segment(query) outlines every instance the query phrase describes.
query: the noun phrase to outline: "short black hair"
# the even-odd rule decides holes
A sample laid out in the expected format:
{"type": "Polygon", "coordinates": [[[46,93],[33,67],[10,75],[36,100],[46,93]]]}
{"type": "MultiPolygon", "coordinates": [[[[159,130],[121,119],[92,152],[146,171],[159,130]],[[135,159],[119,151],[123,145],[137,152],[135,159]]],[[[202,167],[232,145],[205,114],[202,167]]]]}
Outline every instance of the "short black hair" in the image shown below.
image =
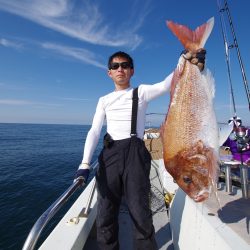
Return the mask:
{"type": "Polygon", "coordinates": [[[133,69],[134,67],[133,59],[132,59],[130,55],[124,52],[120,51],[116,52],[109,57],[108,63],[108,67],[109,69],[111,68],[111,64],[114,58],[117,57],[126,58],[130,64],[130,68],[133,69]]]}

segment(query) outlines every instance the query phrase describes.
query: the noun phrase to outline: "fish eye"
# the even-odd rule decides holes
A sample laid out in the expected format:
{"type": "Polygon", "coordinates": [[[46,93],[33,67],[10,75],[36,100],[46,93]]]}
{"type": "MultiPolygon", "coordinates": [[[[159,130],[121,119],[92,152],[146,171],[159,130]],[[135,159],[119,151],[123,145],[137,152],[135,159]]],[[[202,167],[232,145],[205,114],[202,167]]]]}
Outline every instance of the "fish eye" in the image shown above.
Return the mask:
{"type": "Polygon", "coordinates": [[[186,184],[190,184],[192,181],[192,179],[191,178],[187,176],[183,176],[183,180],[186,184]]]}

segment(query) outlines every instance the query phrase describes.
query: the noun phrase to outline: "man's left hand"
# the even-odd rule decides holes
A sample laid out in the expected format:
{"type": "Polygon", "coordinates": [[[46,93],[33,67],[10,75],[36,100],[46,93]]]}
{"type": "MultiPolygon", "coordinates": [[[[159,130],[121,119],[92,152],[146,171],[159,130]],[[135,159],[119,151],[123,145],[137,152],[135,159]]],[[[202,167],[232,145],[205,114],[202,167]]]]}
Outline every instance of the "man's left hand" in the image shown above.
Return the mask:
{"type": "Polygon", "coordinates": [[[201,72],[202,70],[203,72],[205,64],[206,50],[202,48],[194,52],[193,52],[186,50],[183,51],[182,54],[185,59],[189,61],[193,64],[197,65],[201,72]]]}

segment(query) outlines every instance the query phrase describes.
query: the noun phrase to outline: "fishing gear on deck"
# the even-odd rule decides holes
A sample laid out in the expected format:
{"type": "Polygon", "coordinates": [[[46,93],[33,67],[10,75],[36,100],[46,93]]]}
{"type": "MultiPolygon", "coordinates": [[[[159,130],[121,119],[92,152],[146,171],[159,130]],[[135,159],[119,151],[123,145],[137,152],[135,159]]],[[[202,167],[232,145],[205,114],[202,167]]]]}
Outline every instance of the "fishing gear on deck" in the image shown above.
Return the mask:
{"type": "Polygon", "coordinates": [[[242,152],[250,149],[250,130],[244,126],[242,124],[242,120],[238,117],[233,117],[229,119],[228,124],[233,123],[234,128],[232,133],[229,136],[230,140],[235,141],[237,146],[237,150],[240,154],[242,152]]]}
{"type": "Polygon", "coordinates": [[[250,136],[249,131],[246,127],[242,126],[238,126],[236,129],[235,133],[236,137],[237,144],[237,148],[239,152],[242,152],[246,150],[250,149],[250,136]]]}

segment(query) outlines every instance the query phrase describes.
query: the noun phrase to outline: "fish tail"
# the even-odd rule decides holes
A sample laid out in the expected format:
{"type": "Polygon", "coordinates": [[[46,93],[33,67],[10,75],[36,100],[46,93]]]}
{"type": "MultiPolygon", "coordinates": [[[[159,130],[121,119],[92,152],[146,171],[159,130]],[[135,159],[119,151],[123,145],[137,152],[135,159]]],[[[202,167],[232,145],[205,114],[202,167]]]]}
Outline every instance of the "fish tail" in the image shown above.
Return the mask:
{"type": "Polygon", "coordinates": [[[204,46],[213,28],[214,24],[214,17],[212,17],[205,23],[195,29],[194,31],[187,27],[188,26],[178,24],[173,22],[174,21],[166,21],[166,23],[168,27],[175,35],[180,41],[184,47],[186,49],[190,51],[195,51],[200,48],[204,48],[204,46]]]}

